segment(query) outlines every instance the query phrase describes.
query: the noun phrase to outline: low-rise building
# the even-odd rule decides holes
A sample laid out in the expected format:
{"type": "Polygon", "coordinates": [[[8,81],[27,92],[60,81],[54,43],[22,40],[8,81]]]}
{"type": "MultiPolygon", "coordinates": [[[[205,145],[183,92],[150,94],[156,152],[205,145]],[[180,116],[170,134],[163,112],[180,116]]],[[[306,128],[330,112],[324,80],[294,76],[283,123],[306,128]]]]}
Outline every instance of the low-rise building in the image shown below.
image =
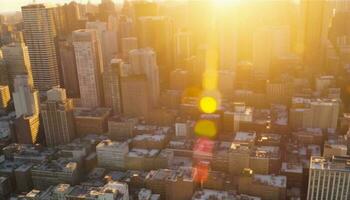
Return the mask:
{"type": "Polygon", "coordinates": [[[103,167],[114,169],[124,169],[125,167],[125,157],[129,150],[128,144],[125,142],[119,142],[108,140],[102,140],[96,147],[97,158],[98,162],[98,166],[103,167]]]}

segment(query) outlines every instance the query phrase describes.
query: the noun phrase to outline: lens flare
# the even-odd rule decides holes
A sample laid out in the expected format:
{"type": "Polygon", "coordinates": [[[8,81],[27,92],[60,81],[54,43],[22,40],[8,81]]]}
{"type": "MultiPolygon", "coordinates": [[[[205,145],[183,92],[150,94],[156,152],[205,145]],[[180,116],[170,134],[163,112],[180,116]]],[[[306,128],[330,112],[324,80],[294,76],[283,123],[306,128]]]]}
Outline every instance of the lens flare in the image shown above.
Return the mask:
{"type": "Polygon", "coordinates": [[[197,136],[209,137],[210,138],[215,137],[217,133],[217,130],[215,125],[214,122],[213,122],[209,120],[201,120],[197,122],[195,126],[195,132],[197,136]]]}
{"type": "Polygon", "coordinates": [[[212,97],[206,96],[204,97],[202,97],[200,101],[200,107],[203,112],[206,113],[211,114],[209,113],[214,113],[217,109],[218,103],[216,99],[212,97]]]}

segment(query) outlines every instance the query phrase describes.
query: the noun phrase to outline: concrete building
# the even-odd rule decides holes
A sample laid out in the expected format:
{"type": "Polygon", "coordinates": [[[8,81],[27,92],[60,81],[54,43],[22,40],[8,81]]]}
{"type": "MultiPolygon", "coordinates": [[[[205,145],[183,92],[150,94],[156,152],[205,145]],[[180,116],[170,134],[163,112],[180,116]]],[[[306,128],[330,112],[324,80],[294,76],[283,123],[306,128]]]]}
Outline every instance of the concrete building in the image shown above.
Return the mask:
{"type": "Polygon", "coordinates": [[[81,29],[73,32],[73,44],[75,53],[80,92],[81,100],[81,107],[88,107],[92,108],[102,106],[103,102],[103,84],[102,80],[103,68],[103,61],[101,49],[100,44],[96,30],[81,29]]]}
{"type": "Polygon", "coordinates": [[[350,158],[349,156],[336,156],[327,159],[323,157],[313,156],[310,160],[309,179],[308,183],[307,200],[320,199],[335,199],[344,200],[349,199],[350,193],[350,172],[349,168],[350,158]]]}
{"type": "Polygon", "coordinates": [[[124,60],[128,61],[129,57],[129,51],[133,50],[134,49],[138,49],[138,41],[136,37],[125,37],[127,38],[123,38],[121,39],[122,45],[121,43],[122,51],[122,55],[124,60]]]}
{"type": "Polygon", "coordinates": [[[241,193],[260,197],[264,200],[285,200],[286,198],[286,192],[287,180],[285,176],[266,175],[254,174],[252,170],[248,169],[246,169],[241,173],[243,174],[239,177],[239,181],[238,192],[241,193]]]}
{"type": "Polygon", "coordinates": [[[0,110],[6,109],[8,106],[10,102],[11,98],[9,88],[7,85],[0,85],[0,110]]]}
{"type": "Polygon", "coordinates": [[[138,19],[139,24],[138,35],[139,48],[146,48],[148,47],[153,48],[157,56],[157,63],[159,66],[159,72],[161,81],[167,81],[167,77],[169,72],[173,66],[173,31],[172,22],[169,17],[161,16],[143,16],[138,19]]]}
{"type": "Polygon", "coordinates": [[[293,128],[336,128],[337,126],[339,114],[340,105],[338,100],[332,99],[318,99],[296,98],[292,98],[292,108],[290,108],[290,112],[289,116],[290,122],[293,128]]]}
{"type": "Polygon", "coordinates": [[[136,118],[125,118],[118,116],[114,116],[108,119],[108,133],[109,137],[113,140],[120,141],[124,141],[128,139],[133,137],[133,132],[134,128],[138,122],[138,119],[136,118]]]}
{"type": "Polygon", "coordinates": [[[125,167],[125,157],[129,150],[128,144],[125,142],[117,142],[109,140],[105,140],[101,142],[96,146],[97,159],[98,161],[98,166],[113,169],[124,169],[125,167]]]}
{"type": "Polygon", "coordinates": [[[147,80],[147,84],[149,96],[149,100],[151,104],[151,106],[156,106],[159,100],[160,90],[159,71],[157,63],[156,56],[155,52],[151,49],[147,48],[143,49],[136,49],[129,51],[129,61],[131,65],[130,67],[134,75],[144,74],[146,76],[147,80]]]}
{"type": "Polygon", "coordinates": [[[39,92],[32,87],[34,86],[30,83],[28,75],[20,75],[15,77],[14,84],[14,88],[13,97],[16,114],[16,118],[15,123],[16,133],[18,142],[23,143],[31,144],[36,142],[38,138],[39,128],[39,92]]]}
{"type": "Polygon", "coordinates": [[[59,158],[61,159],[49,161],[33,166],[31,170],[32,177],[33,183],[34,188],[41,189],[45,189],[52,185],[55,185],[63,183],[73,184],[71,185],[77,184],[79,180],[78,171],[78,165],[76,162],[72,162],[66,159],[62,158],[59,158]]]}
{"type": "Polygon", "coordinates": [[[69,98],[78,98],[80,97],[79,86],[77,71],[76,61],[74,49],[72,42],[68,39],[63,39],[65,40],[59,40],[58,45],[60,58],[60,62],[62,73],[63,85],[66,90],[67,96],[69,98]]]}
{"type": "Polygon", "coordinates": [[[122,91],[121,82],[121,69],[123,64],[122,60],[118,59],[112,59],[110,65],[110,74],[111,78],[109,84],[110,84],[109,89],[110,87],[111,106],[114,114],[119,114],[123,113],[122,91]]]}
{"type": "Polygon", "coordinates": [[[264,79],[268,79],[270,74],[270,70],[272,59],[277,56],[281,56],[289,54],[290,49],[290,35],[288,26],[278,26],[274,27],[264,27],[256,31],[253,36],[253,64],[255,69],[254,74],[255,72],[255,77],[264,79]]]}
{"type": "Polygon", "coordinates": [[[39,90],[40,92],[44,92],[50,89],[54,86],[59,86],[59,75],[55,44],[56,31],[54,19],[55,17],[55,7],[51,7],[43,4],[30,4],[22,7],[22,11],[24,31],[24,36],[28,47],[34,83],[35,88],[39,90]]]}
{"type": "Polygon", "coordinates": [[[41,112],[45,133],[46,144],[49,146],[52,146],[69,143],[74,137],[74,128],[73,107],[73,103],[72,99],[67,98],[66,95],[65,89],[59,88],[54,88],[47,91],[47,101],[41,104],[41,112]]]}
{"type": "Polygon", "coordinates": [[[13,84],[14,80],[17,75],[28,75],[29,81],[31,83],[33,83],[32,70],[32,69],[29,56],[28,47],[23,43],[11,43],[11,44],[4,46],[1,48],[4,60],[7,66],[7,70],[10,82],[10,86],[12,90],[13,88],[13,84]]]}
{"type": "Polygon", "coordinates": [[[74,117],[76,134],[79,136],[82,136],[90,134],[103,134],[107,132],[108,128],[107,121],[111,113],[111,109],[109,108],[93,108],[95,109],[88,108],[76,107],[74,110],[74,117]]]}
{"type": "Polygon", "coordinates": [[[30,116],[31,115],[38,114],[39,110],[39,100],[38,93],[33,87],[28,76],[26,75],[20,75],[15,78],[14,83],[14,89],[13,96],[16,113],[16,116],[19,117],[22,115],[30,116]]]}
{"type": "Polygon", "coordinates": [[[190,199],[194,193],[195,185],[195,179],[197,175],[197,169],[190,167],[181,167],[176,170],[165,169],[153,170],[148,173],[145,179],[146,187],[150,189],[155,193],[160,195],[161,199],[173,200],[184,199],[190,199]]]}
{"type": "Polygon", "coordinates": [[[190,58],[192,54],[192,36],[191,32],[185,31],[181,31],[175,34],[175,61],[178,66],[178,64],[182,64],[184,63],[186,59],[190,58]]]}
{"type": "Polygon", "coordinates": [[[150,95],[148,89],[149,89],[147,79],[144,75],[131,75],[133,76],[122,77],[121,82],[123,109],[123,113],[125,116],[132,117],[142,117],[146,118],[149,114],[150,110],[150,104],[149,97],[150,95]]]}
{"type": "Polygon", "coordinates": [[[190,80],[190,76],[189,71],[178,68],[172,71],[171,70],[170,77],[170,89],[173,90],[179,90],[181,91],[185,89],[189,86],[190,80]]]}
{"type": "Polygon", "coordinates": [[[92,22],[90,21],[86,23],[86,29],[95,30],[96,30],[97,35],[100,45],[102,57],[101,58],[103,62],[103,74],[102,72],[103,82],[104,100],[105,106],[110,107],[112,107],[112,103],[111,88],[110,82],[114,79],[113,78],[111,74],[111,67],[110,62],[113,58],[118,52],[117,35],[116,31],[107,29],[107,23],[98,21],[92,22]]]}

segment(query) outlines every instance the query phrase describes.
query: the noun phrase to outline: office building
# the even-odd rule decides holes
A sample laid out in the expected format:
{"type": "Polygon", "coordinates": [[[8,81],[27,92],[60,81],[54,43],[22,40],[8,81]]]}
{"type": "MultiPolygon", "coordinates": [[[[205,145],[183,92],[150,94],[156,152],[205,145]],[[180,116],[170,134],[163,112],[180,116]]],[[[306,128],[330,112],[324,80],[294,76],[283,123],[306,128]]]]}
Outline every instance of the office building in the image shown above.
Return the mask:
{"type": "Polygon", "coordinates": [[[8,85],[9,83],[8,84],[8,79],[7,66],[5,60],[2,58],[1,53],[1,49],[0,51],[0,84],[3,85],[8,85]]]}
{"type": "Polygon", "coordinates": [[[119,116],[114,116],[108,119],[108,133],[109,137],[113,140],[120,141],[124,141],[128,139],[133,137],[133,132],[134,128],[138,122],[138,119],[136,118],[126,118],[119,116]]]}
{"type": "Polygon", "coordinates": [[[155,106],[157,105],[159,99],[160,91],[159,72],[157,63],[156,59],[156,55],[154,51],[153,50],[149,48],[144,48],[146,49],[136,49],[129,51],[129,60],[133,74],[142,74],[146,75],[147,80],[147,84],[149,96],[150,105],[154,107],[155,106]]]}
{"type": "Polygon", "coordinates": [[[15,126],[17,139],[19,143],[32,144],[36,143],[38,138],[39,128],[39,91],[35,90],[29,80],[28,75],[20,75],[15,77],[14,82],[14,88],[13,97],[16,114],[15,126]]]}
{"type": "Polygon", "coordinates": [[[90,134],[103,134],[107,132],[108,130],[108,126],[107,121],[111,113],[111,109],[109,108],[105,108],[101,107],[97,108],[90,108],[76,107],[74,110],[74,117],[76,134],[79,136],[82,136],[90,134]]]}
{"type": "Polygon", "coordinates": [[[147,118],[148,115],[150,110],[150,104],[149,97],[150,95],[148,90],[149,90],[147,79],[144,75],[134,75],[130,76],[122,77],[121,81],[121,85],[123,108],[123,113],[125,116],[132,117],[142,117],[147,118]],[[142,101],[139,100],[142,99],[142,101]]]}
{"type": "Polygon", "coordinates": [[[167,81],[167,77],[169,72],[173,67],[173,31],[172,22],[169,17],[161,16],[147,16],[139,18],[139,28],[138,30],[139,48],[146,48],[148,47],[153,48],[157,56],[157,63],[159,66],[160,75],[162,81],[167,81]]]}
{"type": "Polygon", "coordinates": [[[60,63],[62,72],[63,85],[66,91],[68,99],[69,98],[78,98],[80,97],[79,86],[77,71],[76,61],[74,49],[72,42],[70,39],[63,39],[58,41],[60,59],[60,63]]]}
{"type": "Polygon", "coordinates": [[[29,76],[27,75],[21,75],[14,78],[14,89],[13,96],[16,113],[16,116],[19,117],[22,115],[30,116],[31,115],[38,114],[39,110],[39,100],[38,93],[35,89],[34,91],[32,84],[30,83],[29,76]]]}
{"type": "Polygon", "coordinates": [[[13,87],[13,82],[16,76],[19,75],[28,75],[29,81],[33,84],[32,71],[29,55],[27,46],[23,43],[11,43],[1,48],[3,55],[4,60],[7,66],[7,71],[10,82],[10,85],[12,89],[13,87]]]}
{"type": "Polygon", "coordinates": [[[102,74],[103,80],[104,102],[106,107],[112,107],[112,101],[110,83],[112,81],[111,70],[110,62],[113,58],[118,52],[117,38],[117,34],[115,31],[107,29],[107,23],[98,21],[94,21],[96,22],[87,22],[86,25],[86,29],[96,30],[97,35],[100,45],[102,57],[101,58],[103,62],[103,67],[102,65],[103,72],[102,74]]]}
{"type": "Polygon", "coordinates": [[[101,106],[103,103],[103,84],[102,80],[103,66],[102,55],[98,38],[96,30],[81,29],[73,32],[73,46],[74,46],[79,84],[81,100],[81,107],[88,107],[92,108],[101,106]]]}
{"type": "Polygon", "coordinates": [[[239,182],[238,191],[240,193],[261,197],[262,199],[277,200],[286,200],[286,190],[287,180],[285,176],[277,175],[279,176],[273,175],[266,175],[256,174],[252,172],[254,171],[246,167],[239,178],[239,182]]]}
{"type": "Polygon", "coordinates": [[[185,60],[191,57],[192,55],[192,44],[192,36],[191,32],[187,31],[181,31],[175,34],[175,61],[177,65],[180,64],[184,64],[185,60]]]}
{"type": "Polygon", "coordinates": [[[58,160],[53,160],[44,162],[33,166],[31,170],[32,177],[33,183],[34,188],[41,189],[45,189],[52,185],[56,185],[58,184],[65,183],[73,185],[77,184],[79,181],[79,175],[78,170],[79,172],[78,164],[77,162],[73,162],[67,159],[63,158],[59,158],[58,160]]]}
{"type": "Polygon", "coordinates": [[[10,102],[11,98],[9,88],[7,85],[0,85],[0,110],[3,110],[7,108],[10,102]]]}
{"type": "Polygon", "coordinates": [[[344,200],[349,199],[350,187],[350,182],[349,184],[350,176],[350,172],[349,168],[350,158],[349,156],[335,156],[330,158],[326,158],[317,156],[313,156],[310,160],[309,179],[308,183],[307,200],[320,199],[335,199],[344,200]]]}
{"type": "Polygon", "coordinates": [[[190,76],[189,71],[178,68],[174,70],[170,73],[170,89],[173,90],[179,90],[181,91],[186,89],[187,86],[188,88],[190,81],[190,76]]]}
{"type": "Polygon", "coordinates": [[[121,41],[122,55],[124,60],[128,61],[129,57],[129,51],[134,50],[132,49],[137,49],[138,47],[138,41],[136,37],[124,37],[126,38],[122,38],[121,41]]]}
{"type": "Polygon", "coordinates": [[[114,114],[120,114],[124,111],[122,110],[123,106],[122,98],[121,83],[121,69],[123,64],[122,60],[118,59],[112,59],[110,65],[110,70],[111,68],[110,75],[111,76],[110,83],[110,94],[112,102],[111,101],[111,106],[114,114]]]}
{"type": "Polygon", "coordinates": [[[129,151],[128,143],[126,142],[117,142],[109,140],[102,140],[96,147],[97,158],[99,167],[103,167],[111,169],[124,169],[125,167],[125,157],[126,155],[129,151]]]}
{"type": "Polygon", "coordinates": [[[54,7],[50,7],[46,5],[42,4],[30,4],[22,7],[23,22],[24,30],[24,36],[28,47],[34,83],[35,88],[39,90],[40,92],[44,92],[50,89],[54,86],[59,86],[59,75],[55,44],[54,40],[56,36],[56,31],[54,19],[54,7]]]}
{"type": "Polygon", "coordinates": [[[150,189],[155,193],[160,195],[162,199],[172,200],[181,199],[190,199],[194,192],[197,173],[197,169],[190,167],[181,167],[177,170],[165,169],[153,170],[148,173],[145,179],[146,187],[150,189]]]}
{"type": "Polygon", "coordinates": [[[47,91],[47,101],[41,104],[41,111],[42,119],[44,127],[46,143],[48,146],[52,146],[69,143],[74,137],[74,133],[73,104],[72,99],[67,98],[66,95],[65,89],[59,88],[53,88],[47,91]]]}
{"type": "Polygon", "coordinates": [[[317,99],[297,98],[293,98],[292,103],[294,105],[290,110],[289,118],[291,124],[293,128],[336,128],[337,126],[340,106],[338,101],[334,99],[317,99]]]}
{"type": "Polygon", "coordinates": [[[276,26],[274,27],[264,27],[256,31],[253,35],[253,64],[255,69],[255,77],[263,79],[268,79],[270,75],[271,62],[275,57],[287,55],[290,50],[290,40],[289,27],[285,26],[276,26]]]}

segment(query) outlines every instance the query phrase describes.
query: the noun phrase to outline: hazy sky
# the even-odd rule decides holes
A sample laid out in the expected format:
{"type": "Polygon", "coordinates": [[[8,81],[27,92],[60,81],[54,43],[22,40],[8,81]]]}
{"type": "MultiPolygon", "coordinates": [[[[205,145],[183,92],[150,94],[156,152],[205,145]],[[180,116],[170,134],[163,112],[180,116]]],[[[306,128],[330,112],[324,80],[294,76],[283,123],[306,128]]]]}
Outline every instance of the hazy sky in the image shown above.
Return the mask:
{"type": "MultiPolygon", "coordinates": [[[[0,12],[19,11],[20,11],[21,7],[21,6],[26,5],[33,2],[33,0],[0,0],[0,12]]],[[[36,0],[37,3],[60,3],[58,4],[66,3],[71,1],[73,0],[36,0]]],[[[102,1],[100,0],[90,0],[91,3],[99,3],[102,1]]],[[[77,2],[85,3],[89,1],[87,0],[74,0],[77,2]]],[[[121,0],[119,0],[114,0],[114,2],[117,2],[121,0]]]]}

